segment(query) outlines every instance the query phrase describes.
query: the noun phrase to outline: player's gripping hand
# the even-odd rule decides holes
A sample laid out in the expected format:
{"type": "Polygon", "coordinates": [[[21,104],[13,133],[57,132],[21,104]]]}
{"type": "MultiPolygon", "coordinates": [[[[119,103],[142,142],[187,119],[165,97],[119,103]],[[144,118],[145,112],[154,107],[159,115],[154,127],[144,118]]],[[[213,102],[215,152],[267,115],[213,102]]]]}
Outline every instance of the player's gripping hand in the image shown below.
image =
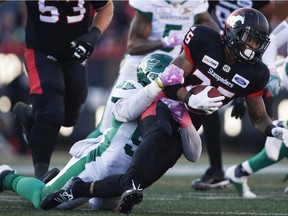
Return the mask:
{"type": "Polygon", "coordinates": [[[81,60],[85,60],[93,53],[94,47],[98,40],[101,34],[100,30],[96,27],[92,27],[90,31],[86,34],[83,35],[71,42],[71,46],[76,49],[73,55],[73,58],[81,60]]]}
{"type": "Polygon", "coordinates": [[[222,100],[226,99],[225,98],[224,96],[221,96],[210,98],[208,95],[209,90],[213,87],[210,86],[207,86],[204,90],[199,93],[195,95],[191,94],[187,101],[186,97],[185,100],[185,102],[192,108],[204,111],[207,115],[211,114],[219,109],[223,104],[222,100]]]}
{"type": "Polygon", "coordinates": [[[268,83],[266,87],[267,89],[270,93],[272,97],[277,96],[275,95],[279,95],[278,94],[281,89],[281,85],[282,85],[280,77],[276,71],[276,69],[274,70],[270,70],[270,78],[268,83]]]}
{"type": "Polygon", "coordinates": [[[241,120],[244,115],[246,110],[245,102],[243,98],[241,97],[239,97],[235,99],[234,100],[232,103],[233,108],[232,109],[231,113],[231,117],[235,117],[236,119],[240,118],[241,120]]]}
{"type": "Polygon", "coordinates": [[[186,128],[190,126],[192,123],[191,119],[190,118],[188,110],[186,109],[184,104],[182,102],[163,97],[163,98],[160,99],[170,110],[173,118],[175,121],[179,123],[182,128],[186,128]]]}
{"type": "Polygon", "coordinates": [[[165,69],[163,73],[160,73],[158,77],[155,80],[155,81],[161,89],[167,86],[178,84],[183,84],[184,82],[184,70],[172,64],[165,69]]]}
{"type": "Polygon", "coordinates": [[[178,45],[182,45],[183,43],[183,38],[179,35],[176,33],[174,33],[168,36],[164,37],[161,38],[161,40],[162,44],[164,48],[170,47],[174,47],[178,45]]]}
{"type": "Polygon", "coordinates": [[[284,128],[280,127],[274,127],[271,131],[272,135],[277,138],[283,141],[286,147],[288,147],[288,130],[284,128]]]}

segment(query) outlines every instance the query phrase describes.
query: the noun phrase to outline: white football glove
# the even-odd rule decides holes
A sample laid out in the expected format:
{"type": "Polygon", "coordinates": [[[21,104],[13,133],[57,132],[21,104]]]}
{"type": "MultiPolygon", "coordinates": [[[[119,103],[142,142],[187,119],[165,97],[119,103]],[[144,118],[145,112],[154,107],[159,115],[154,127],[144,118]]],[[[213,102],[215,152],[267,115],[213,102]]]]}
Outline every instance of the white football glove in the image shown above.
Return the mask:
{"type": "Polygon", "coordinates": [[[283,141],[286,147],[288,147],[288,130],[284,128],[278,127],[274,127],[271,131],[272,135],[277,138],[283,141]]]}
{"type": "Polygon", "coordinates": [[[207,114],[211,114],[219,109],[223,104],[222,100],[226,99],[225,98],[224,96],[213,97],[213,98],[208,97],[208,93],[211,88],[212,88],[211,86],[207,86],[203,91],[198,94],[194,95],[191,95],[188,101],[188,106],[192,108],[204,111],[207,114]]]}
{"type": "Polygon", "coordinates": [[[268,83],[266,87],[267,89],[270,93],[273,98],[275,96],[278,95],[279,91],[281,90],[282,84],[280,77],[276,71],[277,70],[270,70],[270,78],[268,83]]]}

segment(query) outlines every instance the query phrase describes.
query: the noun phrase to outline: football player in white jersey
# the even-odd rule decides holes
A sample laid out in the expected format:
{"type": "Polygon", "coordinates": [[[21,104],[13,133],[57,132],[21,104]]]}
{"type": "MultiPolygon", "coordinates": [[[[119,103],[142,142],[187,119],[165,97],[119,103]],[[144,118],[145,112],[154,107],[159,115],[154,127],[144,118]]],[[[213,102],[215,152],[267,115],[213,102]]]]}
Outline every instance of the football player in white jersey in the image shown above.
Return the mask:
{"type": "MultiPolygon", "coordinates": [[[[144,5],[142,0],[129,0],[129,4],[135,9],[135,14],[131,23],[127,43],[127,53],[122,61],[118,77],[114,85],[116,86],[124,80],[136,80],[136,68],[142,58],[147,54],[152,52],[165,53],[175,57],[180,53],[184,34],[193,24],[197,23],[207,25],[217,30],[220,30],[216,23],[211,18],[207,11],[209,6],[207,0],[198,0],[188,1],[172,0],[168,1],[162,0],[146,0],[144,5]]],[[[96,137],[106,129],[111,127],[111,113],[113,102],[111,95],[113,93],[113,89],[106,103],[105,109],[101,121],[94,132],[89,135],[88,138],[96,137]]]]}
{"type": "MultiPolygon", "coordinates": [[[[93,181],[101,179],[109,175],[125,173],[129,166],[134,152],[142,140],[138,126],[137,119],[144,110],[151,104],[154,99],[161,91],[163,87],[180,83],[184,81],[183,73],[178,71],[164,70],[173,59],[170,55],[154,53],[145,57],[140,63],[138,69],[138,81],[128,80],[115,87],[112,96],[118,99],[113,110],[114,117],[112,119],[112,128],[106,130],[103,135],[93,139],[85,139],[74,144],[70,151],[72,158],[56,177],[46,184],[35,178],[25,177],[17,174],[7,165],[0,166],[0,192],[4,190],[12,190],[33,203],[36,208],[40,208],[41,201],[47,194],[62,188],[69,179],[73,176],[78,176],[85,181],[93,181]],[[126,119],[122,121],[116,119],[126,119]]],[[[92,208],[98,210],[112,210],[116,208],[120,198],[105,199],[93,198],[90,201],[92,208]]],[[[199,151],[195,152],[195,158],[189,151],[186,158],[194,161],[198,159],[201,151],[201,140],[194,127],[183,129],[197,138],[195,143],[195,137],[193,137],[195,145],[193,149],[198,146],[199,151]]],[[[87,200],[82,198],[59,206],[60,209],[73,209],[87,200]]],[[[191,145],[188,139],[186,147],[191,145]]]]}
{"type": "MultiPolygon", "coordinates": [[[[226,172],[226,176],[235,187],[240,196],[247,198],[255,198],[258,196],[256,194],[250,191],[248,184],[248,177],[253,174],[264,168],[276,163],[280,161],[288,156],[288,148],[279,140],[272,137],[267,137],[264,149],[260,152],[254,156],[238,165],[234,165],[228,168],[226,172]]],[[[276,58],[279,48],[286,44],[288,50],[288,17],[283,21],[271,32],[270,36],[271,42],[266,51],[263,55],[262,60],[268,67],[270,70],[270,74],[273,70],[276,74],[276,58]]],[[[282,79],[283,87],[288,91],[288,57],[286,57],[283,64],[282,79]]],[[[267,86],[268,88],[273,89],[275,95],[277,95],[280,89],[280,86],[278,80],[278,74],[276,78],[274,78],[272,73],[272,76],[270,75],[270,80],[267,86]],[[275,80],[277,82],[272,82],[275,80]]],[[[277,125],[288,129],[288,120],[284,121],[273,121],[277,125]]],[[[288,188],[286,188],[284,192],[288,193],[288,188]]]]}

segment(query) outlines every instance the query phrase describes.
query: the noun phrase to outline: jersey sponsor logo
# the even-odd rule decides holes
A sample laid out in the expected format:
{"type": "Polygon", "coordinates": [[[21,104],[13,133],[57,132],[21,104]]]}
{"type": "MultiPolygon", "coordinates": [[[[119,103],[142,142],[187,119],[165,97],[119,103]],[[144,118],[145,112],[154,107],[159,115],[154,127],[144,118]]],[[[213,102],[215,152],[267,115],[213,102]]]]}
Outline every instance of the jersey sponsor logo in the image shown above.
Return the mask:
{"type": "Polygon", "coordinates": [[[232,80],[232,82],[233,82],[238,85],[242,87],[242,88],[246,88],[248,86],[249,82],[248,80],[238,74],[235,74],[232,80]]]}
{"type": "Polygon", "coordinates": [[[220,82],[227,86],[231,88],[233,88],[234,84],[230,82],[226,79],[225,79],[216,73],[215,72],[212,68],[209,68],[208,73],[218,81],[216,82],[220,82]]]}
{"type": "Polygon", "coordinates": [[[185,15],[187,15],[188,16],[183,16],[185,14],[183,13],[183,15],[181,11],[181,15],[177,15],[173,14],[171,8],[169,7],[157,7],[155,12],[159,17],[160,20],[176,20],[185,21],[190,20],[191,17],[190,14],[186,14],[186,12],[185,15]]]}
{"type": "Polygon", "coordinates": [[[216,69],[218,67],[219,63],[219,62],[206,55],[205,55],[202,60],[202,62],[208,65],[214,69],[216,69]]]}
{"type": "Polygon", "coordinates": [[[188,14],[192,14],[193,10],[192,7],[182,7],[181,9],[180,7],[180,12],[183,16],[185,14],[186,15],[188,14]]]}
{"type": "Polygon", "coordinates": [[[241,24],[244,24],[245,19],[246,18],[240,15],[236,15],[238,16],[232,16],[229,18],[229,22],[230,26],[232,26],[234,28],[236,23],[239,22],[241,22],[241,24]]]}
{"type": "Polygon", "coordinates": [[[253,1],[251,0],[238,0],[237,2],[237,6],[238,4],[240,8],[241,7],[252,8],[253,4],[253,1]]]}
{"type": "Polygon", "coordinates": [[[157,7],[156,9],[156,13],[159,14],[171,14],[171,12],[172,12],[170,7],[157,7]]]}
{"type": "Polygon", "coordinates": [[[222,69],[223,69],[223,71],[228,73],[231,69],[231,67],[230,66],[225,64],[222,69]]]}

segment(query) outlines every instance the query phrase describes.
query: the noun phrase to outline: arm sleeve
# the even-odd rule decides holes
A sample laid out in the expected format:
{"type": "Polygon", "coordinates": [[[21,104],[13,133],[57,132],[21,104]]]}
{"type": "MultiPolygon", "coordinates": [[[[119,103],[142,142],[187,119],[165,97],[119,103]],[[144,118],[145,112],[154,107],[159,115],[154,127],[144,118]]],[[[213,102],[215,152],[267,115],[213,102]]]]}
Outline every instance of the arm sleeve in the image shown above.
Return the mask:
{"type": "Polygon", "coordinates": [[[182,141],[183,154],[188,161],[194,162],[198,161],[201,155],[202,149],[202,142],[200,136],[193,125],[192,123],[189,127],[185,128],[180,127],[180,133],[182,141]]]}
{"type": "Polygon", "coordinates": [[[155,82],[152,82],[144,88],[140,90],[130,97],[125,99],[121,99],[116,102],[112,110],[112,112],[117,120],[122,122],[126,122],[131,121],[137,119],[152,102],[161,91],[161,90],[155,82]]]}

